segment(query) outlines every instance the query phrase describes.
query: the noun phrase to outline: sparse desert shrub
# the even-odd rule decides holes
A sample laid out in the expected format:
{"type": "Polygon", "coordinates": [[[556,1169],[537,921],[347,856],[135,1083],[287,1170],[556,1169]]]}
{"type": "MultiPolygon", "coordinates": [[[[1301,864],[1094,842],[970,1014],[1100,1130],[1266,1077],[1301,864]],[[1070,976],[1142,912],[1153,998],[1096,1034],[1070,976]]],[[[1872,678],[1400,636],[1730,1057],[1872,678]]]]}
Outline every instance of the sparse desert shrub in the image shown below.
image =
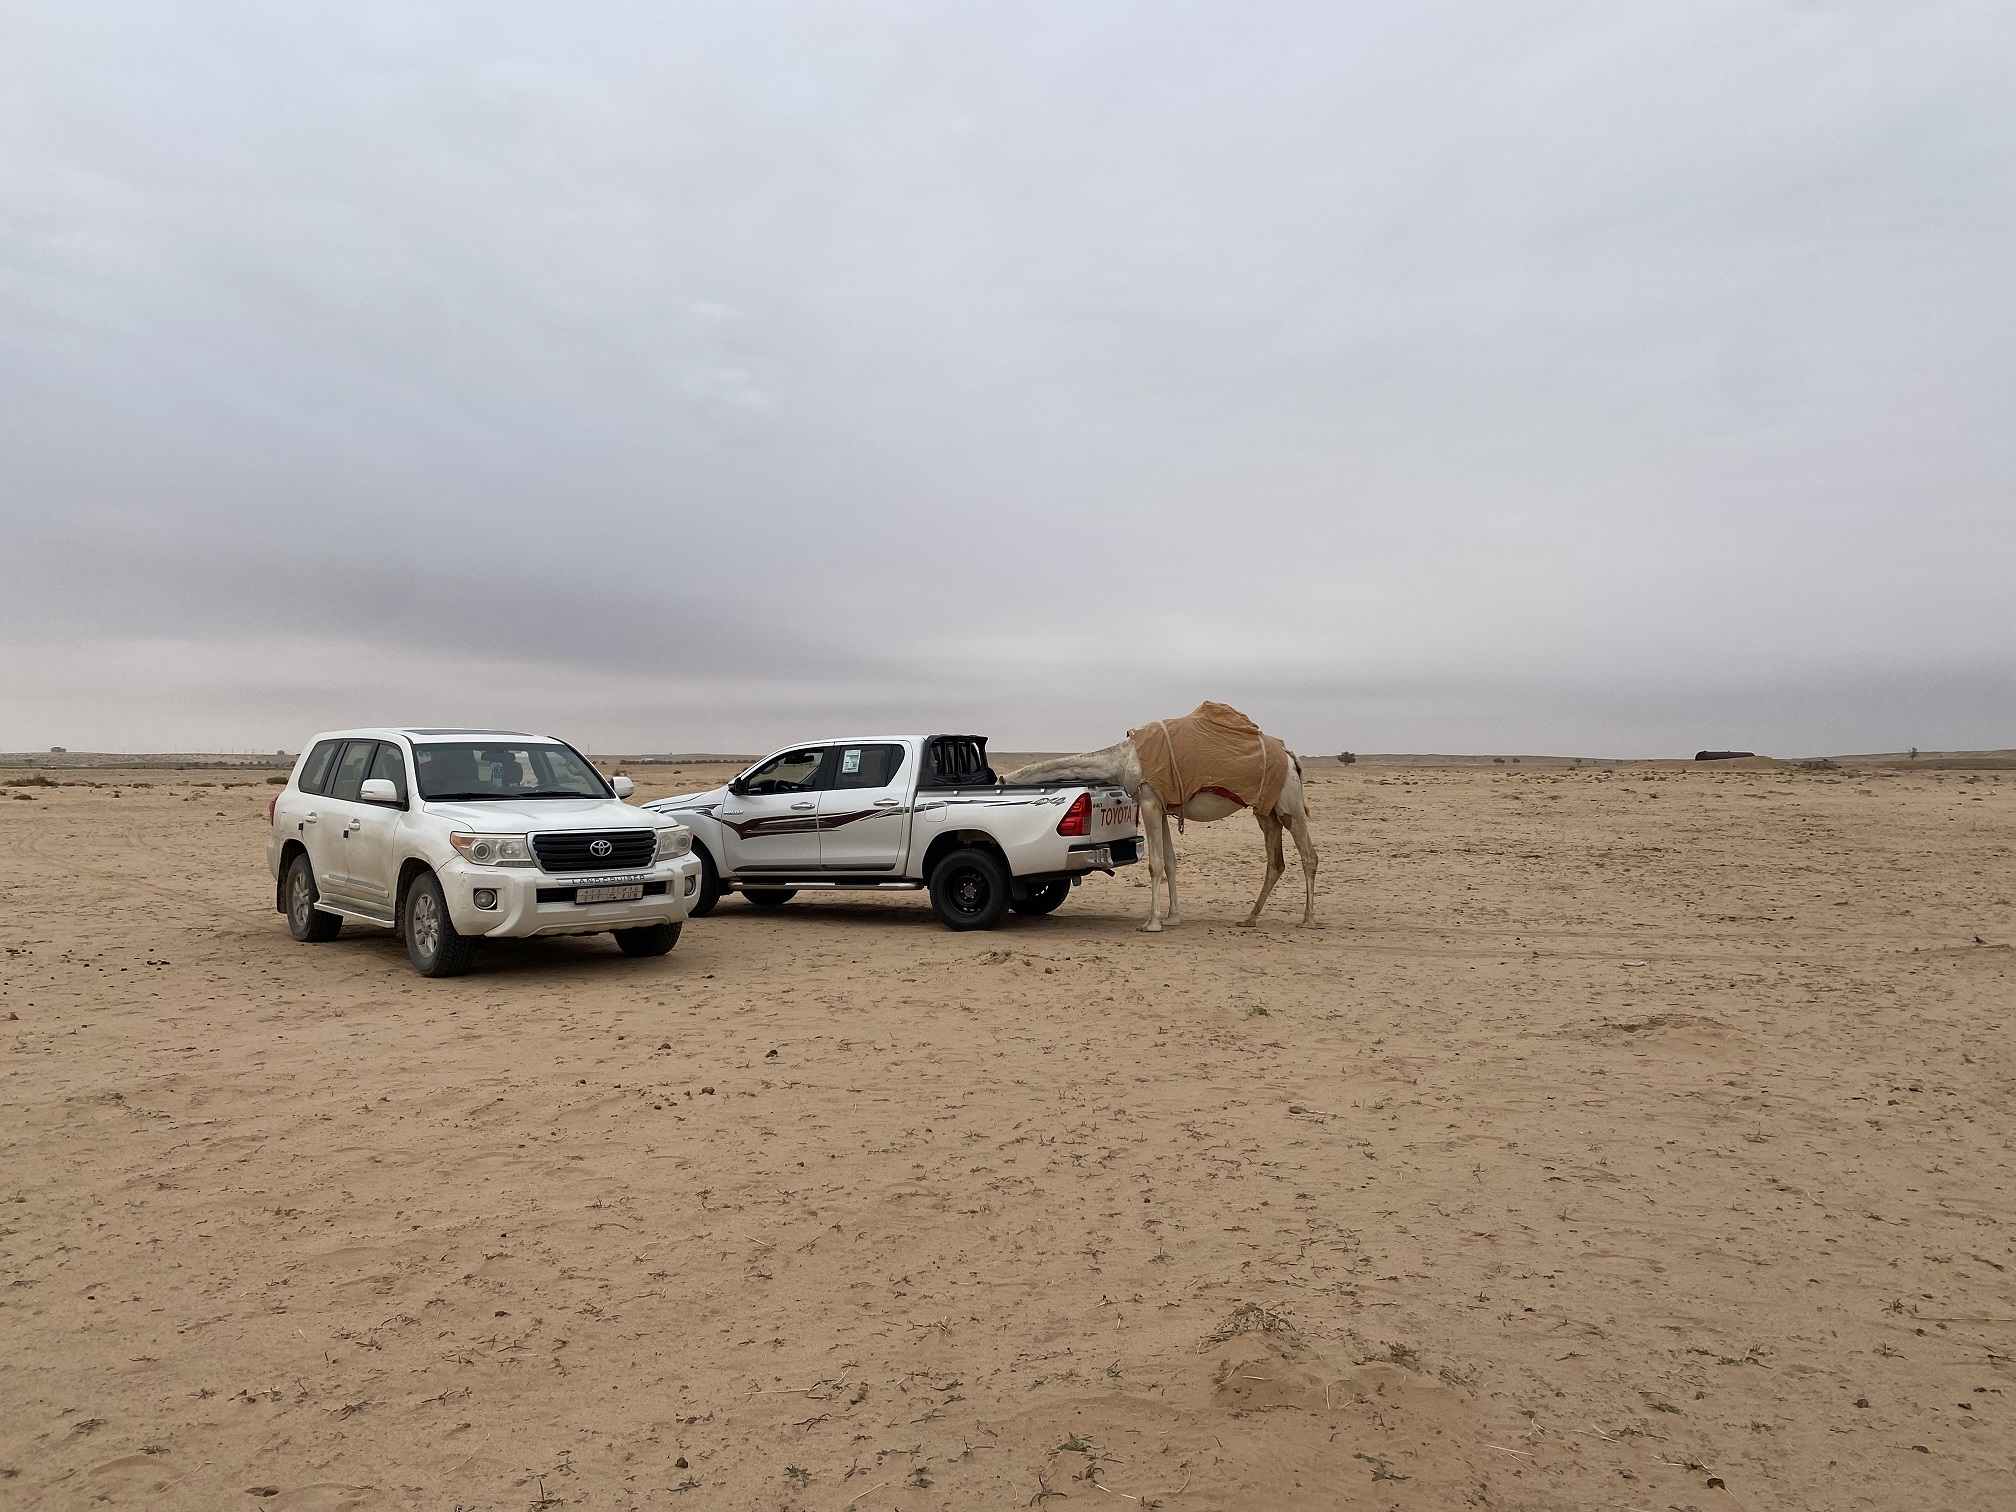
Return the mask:
{"type": "Polygon", "coordinates": [[[44,774],[36,773],[29,776],[9,779],[5,782],[6,786],[15,788],[32,787],[55,787],[59,785],[44,774]]]}
{"type": "Polygon", "coordinates": [[[268,785],[285,786],[289,779],[284,775],[266,777],[266,781],[268,785]]]}
{"type": "Polygon", "coordinates": [[[1345,751],[1338,754],[1337,759],[1340,764],[1347,765],[1355,764],[1357,760],[1356,754],[1349,751],[1345,751]]]}

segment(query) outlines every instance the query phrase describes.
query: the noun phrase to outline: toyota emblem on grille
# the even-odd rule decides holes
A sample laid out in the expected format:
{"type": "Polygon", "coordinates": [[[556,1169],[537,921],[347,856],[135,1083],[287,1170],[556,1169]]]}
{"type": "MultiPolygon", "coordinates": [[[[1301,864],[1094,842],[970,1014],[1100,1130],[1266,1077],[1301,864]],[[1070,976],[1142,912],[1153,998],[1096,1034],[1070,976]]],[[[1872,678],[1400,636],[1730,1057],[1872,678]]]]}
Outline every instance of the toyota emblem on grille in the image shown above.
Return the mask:
{"type": "Polygon", "coordinates": [[[610,855],[613,849],[612,843],[606,839],[598,838],[590,843],[588,847],[589,853],[598,858],[604,858],[610,855]]]}

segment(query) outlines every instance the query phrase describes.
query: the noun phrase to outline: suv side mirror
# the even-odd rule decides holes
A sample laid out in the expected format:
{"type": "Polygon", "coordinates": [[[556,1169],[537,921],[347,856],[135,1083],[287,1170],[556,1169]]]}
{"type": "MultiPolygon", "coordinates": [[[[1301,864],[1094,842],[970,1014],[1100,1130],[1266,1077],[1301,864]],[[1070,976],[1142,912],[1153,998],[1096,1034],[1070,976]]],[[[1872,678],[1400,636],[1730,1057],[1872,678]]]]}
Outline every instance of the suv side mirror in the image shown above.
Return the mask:
{"type": "Polygon", "coordinates": [[[731,795],[742,796],[747,793],[747,786],[744,778],[738,777],[727,783],[727,790],[731,795]]]}
{"type": "Polygon", "coordinates": [[[387,779],[367,779],[361,784],[360,799],[364,803],[395,806],[399,804],[395,783],[387,779]]]}
{"type": "Polygon", "coordinates": [[[635,791],[635,785],[631,779],[623,775],[616,775],[611,780],[611,784],[616,797],[621,801],[630,798],[635,791]]]}

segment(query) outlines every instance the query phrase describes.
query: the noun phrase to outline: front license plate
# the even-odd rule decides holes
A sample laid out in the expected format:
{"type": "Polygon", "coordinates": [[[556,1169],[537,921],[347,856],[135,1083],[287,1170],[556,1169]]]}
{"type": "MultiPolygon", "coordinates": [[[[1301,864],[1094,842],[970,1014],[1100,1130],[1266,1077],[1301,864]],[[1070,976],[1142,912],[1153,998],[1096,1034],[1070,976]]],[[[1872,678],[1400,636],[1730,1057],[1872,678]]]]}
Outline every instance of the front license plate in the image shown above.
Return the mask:
{"type": "Polygon", "coordinates": [[[628,901],[639,900],[643,895],[642,883],[624,886],[583,887],[576,890],[576,903],[583,904],[617,901],[628,901]]]}

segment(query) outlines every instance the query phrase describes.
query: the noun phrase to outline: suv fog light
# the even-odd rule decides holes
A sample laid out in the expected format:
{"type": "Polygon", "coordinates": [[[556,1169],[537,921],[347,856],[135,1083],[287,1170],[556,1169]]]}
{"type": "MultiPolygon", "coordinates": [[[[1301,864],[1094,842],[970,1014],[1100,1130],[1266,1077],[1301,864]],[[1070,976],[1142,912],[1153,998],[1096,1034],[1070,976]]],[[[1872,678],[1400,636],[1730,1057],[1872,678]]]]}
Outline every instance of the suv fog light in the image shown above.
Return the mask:
{"type": "Polygon", "coordinates": [[[487,888],[478,888],[473,891],[472,897],[474,904],[478,909],[487,910],[494,910],[497,905],[497,893],[495,889],[487,888]]]}
{"type": "Polygon", "coordinates": [[[697,889],[698,877],[689,875],[684,881],[683,895],[689,897],[693,896],[697,889]]]}

